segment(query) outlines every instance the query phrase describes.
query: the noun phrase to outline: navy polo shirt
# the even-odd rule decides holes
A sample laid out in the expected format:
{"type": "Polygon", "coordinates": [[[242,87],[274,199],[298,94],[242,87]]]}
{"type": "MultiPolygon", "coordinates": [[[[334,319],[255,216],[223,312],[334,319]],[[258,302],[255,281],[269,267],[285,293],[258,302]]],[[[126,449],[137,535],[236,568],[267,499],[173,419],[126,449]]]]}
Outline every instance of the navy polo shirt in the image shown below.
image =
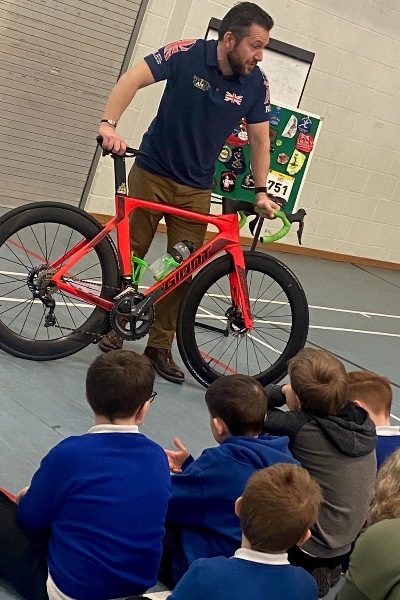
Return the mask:
{"type": "Polygon", "coordinates": [[[263,71],[256,66],[249,76],[224,76],[218,66],[216,40],[200,40],[181,40],[170,44],[144,58],[156,81],[167,81],[157,114],[143,138],[140,148],[147,154],[147,158],[137,157],[136,162],[139,167],[195,188],[206,189],[211,188],[216,160],[224,143],[242,117],[249,123],[265,122],[270,119],[270,105],[268,81],[263,71]]]}

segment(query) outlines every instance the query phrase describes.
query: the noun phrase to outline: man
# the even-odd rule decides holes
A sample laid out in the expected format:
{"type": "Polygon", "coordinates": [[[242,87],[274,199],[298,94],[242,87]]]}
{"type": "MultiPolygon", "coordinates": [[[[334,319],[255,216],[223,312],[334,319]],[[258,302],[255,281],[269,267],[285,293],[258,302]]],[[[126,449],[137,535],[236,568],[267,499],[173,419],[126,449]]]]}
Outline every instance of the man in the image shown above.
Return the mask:
{"type": "MultiPolygon", "coordinates": [[[[221,22],[218,40],[181,40],[170,44],[148,56],[122,76],[113,89],[105,107],[99,131],[103,139],[103,148],[123,155],[127,144],[115,130],[118,120],[139,89],[162,80],[167,81],[157,114],[143,138],[140,148],[148,156],[137,158],[128,178],[129,192],[131,196],[168,204],[205,214],[209,212],[215,162],[225,141],[241,118],[246,117],[248,138],[251,145],[251,164],[257,205],[265,210],[268,217],[273,219],[273,210],[279,207],[267,196],[265,187],[269,166],[269,122],[270,112],[268,80],[256,64],[263,59],[263,50],[269,40],[269,33],[274,23],[272,18],[258,6],[250,2],[241,2],[231,9],[221,22]]],[[[144,352],[150,359],[159,375],[172,382],[183,383],[184,375],[172,358],[171,350],[179,307],[187,288],[188,281],[157,304],[156,318],[144,352]]],[[[140,258],[145,257],[163,213],[136,208],[131,221],[131,250],[140,258]]],[[[185,239],[193,241],[194,251],[202,245],[207,225],[166,214],[168,248],[185,239]]],[[[98,344],[103,351],[122,347],[122,340],[113,331],[98,344]]]]}

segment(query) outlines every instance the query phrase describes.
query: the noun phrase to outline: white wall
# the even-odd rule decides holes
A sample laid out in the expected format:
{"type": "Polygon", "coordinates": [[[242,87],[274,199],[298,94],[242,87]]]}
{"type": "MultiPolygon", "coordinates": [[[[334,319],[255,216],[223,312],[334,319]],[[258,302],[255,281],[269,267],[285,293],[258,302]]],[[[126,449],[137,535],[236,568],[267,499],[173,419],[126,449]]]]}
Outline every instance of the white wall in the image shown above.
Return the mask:
{"type": "MultiPolygon", "coordinates": [[[[276,23],[272,35],[277,39],[313,51],[316,55],[301,104],[301,109],[324,116],[324,123],[300,202],[308,211],[303,244],[310,247],[394,262],[400,262],[400,0],[258,0],[259,4],[272,15],[276,23]]],[[[182,37],[204,37],[210,17],[222,18],[226,11],[235,4],[235,0],[151,0],[145,17],[132,63],[166,43],[182,37]]],[[[140,92],[121,119],[119,130],[133,146],[137,145],[156,111],[164,85],[157,84],[140,92]]],[[[99,165],[86,209],[96,212],[113,213],[113,178],[111,161],[107,159],[99,165]]],[[[296,244],[295,234],[290,233],[285,242],[296,244]]]]}

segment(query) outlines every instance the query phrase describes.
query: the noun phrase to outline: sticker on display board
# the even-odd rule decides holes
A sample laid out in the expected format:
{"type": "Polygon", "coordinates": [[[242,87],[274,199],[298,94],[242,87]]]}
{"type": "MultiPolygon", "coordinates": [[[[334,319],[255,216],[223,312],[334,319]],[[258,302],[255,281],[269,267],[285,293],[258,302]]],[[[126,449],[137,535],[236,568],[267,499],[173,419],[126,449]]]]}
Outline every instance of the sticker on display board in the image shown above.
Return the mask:
{"type": "Polygon", "coordinates": [[[236,174],[232,171],[223,171],[221,174],[220,186],[223,191],[226,192],[231,192],[235,190],[236,174]]]}
{"type": "Polygon", "coordinates": [[[267,190],[269,194],[280,196],[282,198],[287,202],[290,196],[293,185],[295,179],[287,175],[274,171],[270,171],[268,175],[267,182],[267,190]]]}
{"type": "Polygon", "coordinates": [[[273,110],[270,117],[270,121],[271,125],[278,125],[281,119],[282,108],[278,106],[276,106],[273,110]]]}
{"type": "Polygon", "coordinates": [[[230,148],[226,145],[224,145],[219,155],[218,160],[223,163],[227,162],[232,156],[232,152],[230,148]]]}
{"type": "Polygon", "coordinates": [[[309,133],[311,129],[313,124],[312,119],[308,116],[303,116],[299,122],[298,127],[298,131],[302,133],[309,133]]]}
{"type": "Polygon", "coordinates": [[[296,143],[295,148],[302,151],[306,153],[310,153],[313,148],[314,142],[314,137],[310,134],[299,133],[296,143]]]}
{"type": "Polygon", "coordinates": [[[277,158],[277,162],[280,164],[287,164],[289,160],[289,156],[288,155],[284,153],[280,153],[277,158]]]}
{"type": "Polygon", "coordinates": [[[282,137],[293,138],[297,132],[298,121],[296,116],[295,115],[291,115],[282,133],[282,137]]]}
{"type": "Polygon", "coordinates": [[[242,147],[232,149],[232,159],[227,163],[227,167],[234,171],[236,173],[240,174],[245,172],[246,168],[246,163],[244,155],[244,151],[242,147]]]}
{"type": "Polygon", "coordinates": [[[253,175],[251,173],[247,173],[244,177],[242,183],[241,182],[241,187],[245,189],[253,189],[255,188],[253,175]]]}

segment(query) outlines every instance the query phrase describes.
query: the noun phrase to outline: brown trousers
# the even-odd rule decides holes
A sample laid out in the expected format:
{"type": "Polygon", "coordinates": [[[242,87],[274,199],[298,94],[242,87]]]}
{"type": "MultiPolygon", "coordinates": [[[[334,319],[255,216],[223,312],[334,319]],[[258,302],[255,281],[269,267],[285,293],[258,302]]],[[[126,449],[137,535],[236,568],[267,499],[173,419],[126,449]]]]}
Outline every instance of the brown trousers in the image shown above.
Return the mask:
{"type": "MultiPolygon", "coordinates": [[[[208,214],[210,209],[211,189],[196,189],[173,181],[168,178],[153,174],[137,166],[133,165],[128,177],[129,196],[166,204],[204,214],[208,214]]],[[[176,243],[183,240],[193,241],[195,251],[203,244],[206,230],[206,224],[157,211],[138,208],[131,213],[130,224],[130,237],[131,249],[138,258],[144,258],[154,237],[160,220],[164,215],[167,229],[167,250],[176,243]]],[[[176,325],[180,305],[190,281],[185,281],[176,289],[168,294],[166,298],[155,305],[155,320],[149,335],[148,345],[153,347],[170,349],[175,335],[176,325]]]]}

